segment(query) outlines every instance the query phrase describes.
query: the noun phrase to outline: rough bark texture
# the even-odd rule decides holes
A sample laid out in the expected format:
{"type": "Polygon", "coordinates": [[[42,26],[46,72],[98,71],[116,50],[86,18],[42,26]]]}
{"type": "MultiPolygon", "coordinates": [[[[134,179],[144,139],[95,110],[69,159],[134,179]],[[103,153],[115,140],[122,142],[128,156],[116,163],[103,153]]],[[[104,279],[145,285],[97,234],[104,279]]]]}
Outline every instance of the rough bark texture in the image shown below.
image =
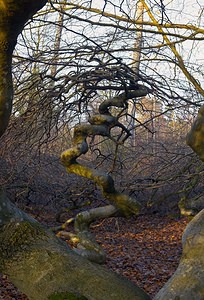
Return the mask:
{"type": "MultiPolygon", "coordinates": [[[[201,106],[198,112],[198,114],[192,125],[191,129],[187,135],[186,137],[186,141],[187,143],[199,157],[203,162],[204,160],[204,106],[201,106]]],[[[195,215],[204,208],[204,197],[201,195],[197,196],[193,198],[192,197],[188,198],[188,193],[187,191],[185,196],[180,200],[179,205],[180,210],[181,214],[186,215],[195,215]]],[[[194,176],[194,178],[191,182],[192,187],[200,180],[200,176],[198,175],[199,176],[194,176]]],[[[201,164],[196,171],[199,175],[200,172],[203,168],[202,164],[201,164]]]]}
{"type": "Polygon", "coordinates": [[[190,131],[187,135],[186,139],[187,143],[199,157],[203,162],[204,160],[204,106],[202,106],[199,110],[197,117],[194,122],[190,131]]]}
{"type": "Polygon", "coordinates": [[[141,300],[150,299],[144,292],[127,280],[122,278],[117,275],[98,265],[94,265],[69,249],[68,246],[36,221],[18,209],[6,199],[4,194],[1,191],[0,199],[0,272],[7,274],[14,284],[32,300],[58,299],[82,299],[105,300],[109,299],[114,300],[134,300],[141,300]]]}
{"type": "MultiPolygon", "coordinates": [[[[204,300],[204,210],[201,210],[188,225],[184,233],[182,240],[183,247],[183,251],[179,266],[174,274],[161,290],[159,292],[153,300],[204,300]]],[[[200,159],[204,161],[204,106],[202,106],[199,111],[197,117],[194,122],[190,131],[187,136],[187,144],[196,152],[200,159]]]]}
{"type": "Polygon", "coordinates": [[[0,136],[3,134],[7,127],[12,107],[13,94],[12,81],[11,66],[12,54],[19,34],[22,30],[24,26],[28,19],[42,7],[48,1],[44,0],[1,0],[0,3],[0,92],[0,136]]]}
{"type": "Polygon", "coordinates": [[[203,300],[204,298],[204,237],[204,209],[198,214],[197,214],[187,227],[185,231],[182,239],[183,247],[183,252],[180,263],[175,273],[159,292],[154,299],[155,300],[203,300]]]}

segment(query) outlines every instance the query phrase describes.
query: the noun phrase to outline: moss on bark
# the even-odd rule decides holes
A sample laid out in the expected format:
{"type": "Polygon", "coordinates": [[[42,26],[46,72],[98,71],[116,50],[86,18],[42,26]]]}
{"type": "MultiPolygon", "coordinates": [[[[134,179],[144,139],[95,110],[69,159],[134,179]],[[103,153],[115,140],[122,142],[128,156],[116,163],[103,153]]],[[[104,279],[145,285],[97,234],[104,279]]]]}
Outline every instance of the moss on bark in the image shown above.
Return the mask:
{"type": "Polygon", "coordinates": [[[183,245],[183,252],[180,263],[176,271],[173,275],[156,296],[153,300],[166,300],[170,299],[191,300],[204,300],[204,253],[203,249],[204,241],[204,209],[199,214],[194,217],[187,227],[185,231],[182,239],[183,245]]]}
{"type": "Polygon", "coordinates": [[[119,122],[120,114],[116,117],[111,114],[110,107],[127,108],[127,100],[133,97],[140,97],[148,94],[148,90],[145,86],[137,85],[134,90],[117,95],[117,96],[102,102],[99,107],[99,113],[89,118],[89,124],[80,124],[75,126],[72,142],[73,142],[73,147],[64,151],[61,155],[61,160],[68,173],[73,173],[85,177],[94,181],[100,188],[105,198],[110,202],[111,206],[107,206],[102,209],[93,209],[89,212],[84,212],[76,217],[75,226],[80,242],[77,247],[76,251],[83,256],[91,260],[102,264],[105,260],[104,251],[98,249],[99,247],[88,232],[89,224],[94,220],[109,217],[113,214],[119,214],[128,217],[134,214],[138,215],[142,206],[134,199],[116,190],[113,178],[105,172],[80,164],[77,160],[82,154],[86,154],[89,148],[87,142],[87,138],[91,136],[93,137],[97,135],[108,137],[118,145],[124,142],[130,135],[130,131],[123,124],[119,122]],[[111,128],[117,127],[120,131],[117,138],[111,136],[111,128]]]}
{"type": "Polygon", "coordinates": [[[202,107],[199,109],[197,117],[193,123],[191,129],[187,135],[186,137],[186,141],[187,143],[199,157],[203,162],[204,160],[204,106],[200,106],[202,107]]]}
{"type": "Polygon", "coordinates": [[[29,300],[46,300],[50,297],[54,297],[74,296],[79,298],[83,297],[90,300],[105,300],[109,299],[114,300],[148,300],[150,299],[143,291],[127,280],[100,266],[91,263],[73,252],[66,244],[56,237],[53,233],[20,210],[6,198],[5,193],[0,193],[0,263],[0,271],[8,276],[14,284],[16,286],[29,297],[29,300]]]}
{"type": "Polygon", "coordinates": [[[5,225],[0,231],[1,242],[0,246],[1,256],[1,263],[5,259],[7,260],[15,255],[16,255],[20,252],[26,253],[29,249],[33,242],[34,242],[39,239],[46,238],[47,236],[38,223],[34,222],[32,223],[26,220],[22,221],[23,222],[17,220],[16,221],[12,221],[5,225]]]}
{"type": "Polygon", "coordinates": [[[77,295],[73,293],[70,293],[67,292],[63,293],[57,293],[53,295],[49,296],[48,300],[89,300],[86,297],[77,295]]]}

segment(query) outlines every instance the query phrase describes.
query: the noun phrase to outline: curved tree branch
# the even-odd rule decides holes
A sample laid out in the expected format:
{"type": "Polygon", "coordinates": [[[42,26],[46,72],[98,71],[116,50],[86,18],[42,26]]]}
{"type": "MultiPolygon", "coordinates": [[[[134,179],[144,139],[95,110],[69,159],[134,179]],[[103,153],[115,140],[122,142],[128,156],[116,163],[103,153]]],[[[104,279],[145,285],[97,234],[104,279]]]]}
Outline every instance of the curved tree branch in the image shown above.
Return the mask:
{"type": "Polygon", "coordinates": [[[109,110],[112,106],[120,108],[127,107],[127,100],[136,97],[147,96],[148,90],[145,86],[138,85],[136,90],[122,93],[119,95],[110,99],[103,101],[99,107],[99,113],[89,118],[89,124],[84,124],[76,125],[74,129],[73,142],[73,147],[65,151],[61,155],[61,160],[68,173],[73,173],[93,180],[101,189],[104,196],[112,205],[103,208],[93,209],[88,212],[80,213],[76,218],[75,223],[75,227],[79,240],[79,247],[83,246],[83,252],[80,248],[80,253],[92,260],[99,262],[104,262],[104,254],[102,250],[99,250],[98,246],[88,231],[90,223],[98,218],[108,217],[117,213],[121,214],[126,217],[130,216],[133,214],[138,214],[140,210],[140,204],[134,199],[125,194],[118,192],[115,187],[113,178],[108,174],[100,170],[97,170],[83,165],[77,162],[77,159],[88,151],[87,137],[98,135],[107,137],[114,140],[111,136],[111,129],[114,127],[118,127],[125,131],[126,135],[129,136],[130,132],[124,125],[119,122],[117,117],[111,115],[109,110]],[[90,255],[90,247],[93,253],[95,250],[96,256],[90,255]]]}

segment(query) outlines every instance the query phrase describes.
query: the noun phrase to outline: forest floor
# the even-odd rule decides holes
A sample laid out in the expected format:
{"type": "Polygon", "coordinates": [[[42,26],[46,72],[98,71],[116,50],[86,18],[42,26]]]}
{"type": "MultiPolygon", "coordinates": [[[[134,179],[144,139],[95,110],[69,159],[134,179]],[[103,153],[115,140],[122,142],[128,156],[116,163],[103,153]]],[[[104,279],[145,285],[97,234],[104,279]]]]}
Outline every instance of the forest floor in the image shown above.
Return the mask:
{"type": "MultiPolygon", "coordinates": [[[[188,222],[188,218],[177,218],[155,215],[143,215],[138,217],[134,217],[127,220],[122,218],[110,218],[94,224],[90,227],[96,237],[98,242],[103,246],[107,254],[107,267],[120,274],[126,277],[143,289],[144,289],[152,298],[171,276],[176,269],[178,265],[182,250],[181,241],[182,234],[188,222]]],[[[12,299],[27,300],[27,297],[21,294],[10,282],[5,275],[0,275],[0,300],[10,300],[12,299]]],[[[39,220],[50,223],[51,219],[49,215],[40,216],[39,220]]]]}

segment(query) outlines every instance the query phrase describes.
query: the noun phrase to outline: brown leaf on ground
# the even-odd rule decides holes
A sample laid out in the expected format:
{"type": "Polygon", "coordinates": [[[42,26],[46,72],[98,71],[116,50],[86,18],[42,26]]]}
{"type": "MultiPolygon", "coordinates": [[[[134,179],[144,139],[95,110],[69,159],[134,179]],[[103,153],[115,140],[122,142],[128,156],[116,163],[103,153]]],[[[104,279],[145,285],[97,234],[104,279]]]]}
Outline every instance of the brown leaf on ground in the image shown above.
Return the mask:
{"type": "MultiPolygon", "coordinates": [[[[127,220],[123,218],[112,218],[93,224],[91,229],[98,241],[105,250],[107,254],[107,267],[120,274],[126,277],[143,289],[150,295],[154,296],[158,291],[171,276],[178,266],[179,261],[182,250],[181,241],[182,234],[188,222],[188,218],[175,219],[167,217],[155,216],[140,216],[136,218],[132,218],[127,220]]],[[[0,300],[27,300],[27,297],[19,292],[9,281],[5,275],[0,275],[0,300]]]]}
{"type": "Polygon", "coordinates": [[[97,238],[97,240],[105,250],[107,254],[107,267],[111,269],[117,273],[121,274],[129,279],[145,290],[149,295],[154,296],[158,291],[171,276],[177,268],[182,251],[181,238],[184,230],[188,222],[188,218],[174,219],[168,217],[154,216],[140,216],[137,218],[133,218],[128,220],[121,218],[112,218],[104,221],[92,227],[92,229],[97,238]]]}

